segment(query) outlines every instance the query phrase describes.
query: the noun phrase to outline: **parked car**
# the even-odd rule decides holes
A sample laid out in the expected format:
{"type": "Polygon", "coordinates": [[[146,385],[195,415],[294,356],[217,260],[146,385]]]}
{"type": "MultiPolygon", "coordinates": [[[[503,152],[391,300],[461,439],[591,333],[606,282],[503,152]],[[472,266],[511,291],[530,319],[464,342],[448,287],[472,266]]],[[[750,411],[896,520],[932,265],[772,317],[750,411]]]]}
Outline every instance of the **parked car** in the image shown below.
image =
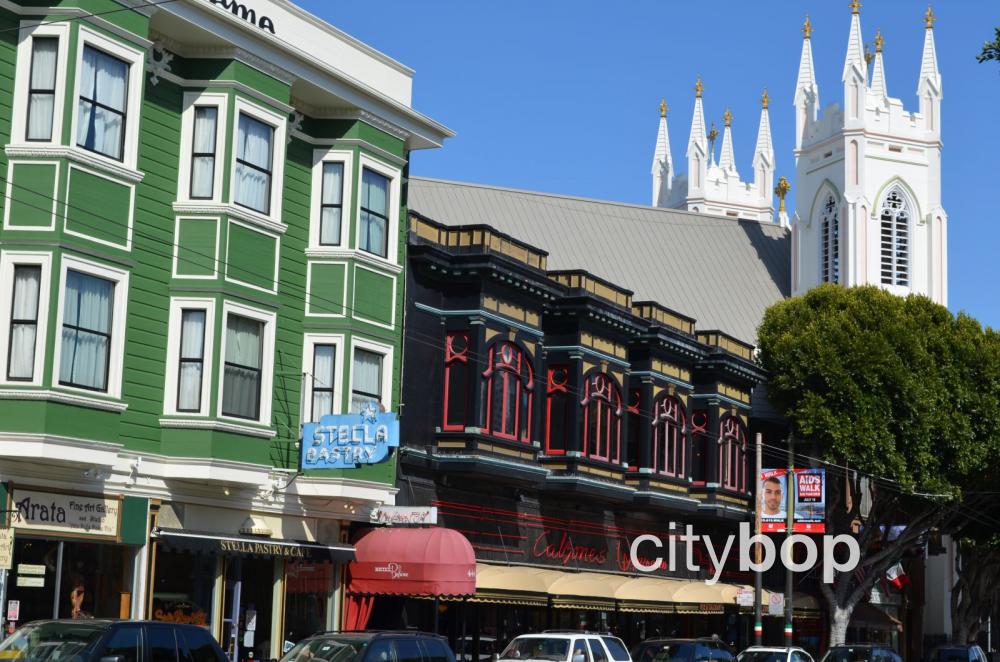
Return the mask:
{"type": "Polygon", "coordinates": [[[457,640],[456,644],[455,653],[456,659],[464,662],[487,661],[492,660],[496,650],[497,643],[495,637],[487,636],[479,636],[479,642],[478,651],[473,651],[474,639],[471,635],[457,640]]]}
{"type": "Polygon", "coordinates": [[[455,658],[444,637],[416,631],[374,631],[370,632],[326,632],[318,633],[300,641],[283,656],[280,662],[455,662],[455,658]]]}
{"type": "Polygon", "coordinates": [[[940,646],[934,649],[928,658],[928,662],[986,662],[987,658],[981,647],[975,644],[970,644],[962,645],[957,644],[953,645],[946,645],[940,646]]]}
{"type": "Polygon", "coordinates": [[[505,660],[559,662],[632,662],[627,649],[619,638],[606,633],[563,630],[550,630],[542,633],[521,635],[513,639],[499,656],[500,661],[505,660]]]}
{"type": "Polygon", "coordinates": [[[208,631],[198,626],[159,622],[97,619],[75,620],[57,620],[35,621],[22,626],[0,644],[0,660],[25,660],[29,662],[72,660],[76,662],[144,662],[151,659],[191,660],[191,662],[228,662],[226,655],[208,631]]]}
{"type": "Polygon", "coordinates": [[[846,644],[830,647],[822,659],[822,662],[901,662],[901,657],[893,650],[885,645],[873,644],[846,644]]]}
{"type": "Polygon", "coordinates": [[[814,662],[813,658],[808,652],[801,648],[797,647],[781,647],[751,646],[739,654],[736,659],[736,662],[814,662]]]}
{"type": "Polygon", "coordinates": [[[710,661],[733,662],[734,658],[732,650],[719,637],[695,638],[653,638],[647,639],[633,648],[630,655],[635,662],[706,662],[710,661]]]}

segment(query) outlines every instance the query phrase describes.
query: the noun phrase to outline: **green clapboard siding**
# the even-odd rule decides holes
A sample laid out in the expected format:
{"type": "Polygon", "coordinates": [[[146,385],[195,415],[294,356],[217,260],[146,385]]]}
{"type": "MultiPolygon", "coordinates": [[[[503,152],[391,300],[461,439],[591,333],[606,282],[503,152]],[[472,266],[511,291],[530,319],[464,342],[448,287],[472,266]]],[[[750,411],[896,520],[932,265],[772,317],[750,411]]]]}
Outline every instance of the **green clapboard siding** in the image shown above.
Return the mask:
{"type": "Polygon", "coordinates": [[[66,229],[92,238],[125,247],[128,240],[128,227],[131,210],[131,186],[114,182],[108,179],[71,166],[69,177],[66,216],[66,229]]]}
{"type": "Polygon", "coordinates": [[[310,299],[309,312],[316,315],[343,315],[346,274],[346,264],[340,263],[310,263],[310,286],[309,295],[310,299]]]}
{"type": "Polygon", "coordinates": [[[354,316],[380,325],[389,325],[393,317],[392,313],[395,303],[393,296],[394,277],[380,274],[364,268],[356,267],[354,279],[354,296],[353,300],[354,316]]]}
{"type": "Polygon", "coordinates": [[[47,227],[53,224],[53,201],[57,166],[53,164],[15,163],[12,168],[12,180],[9,223],[10,227],[47,227]]]}
{"type": "Polygon", "coordinates": [[[268,290],[275,289],[274,279],[277,242],[274,237],[235,223],[230,223],[227,250],[227,267],[226,274],[228,278],[268,290]]]}
{"type": "Polygon", "coordinates": [[[137,545],[145,544],[147,523],[148,503],[148,498],[125,496],[121,506],[120,538],[122,543],[137,545]]]}
{"type": "Polygon", "coordinates": [[[217,231],[218,221],[214,219],[180,219],[178,223],[177,238],[177,252],[176,273],[180,276],[214,276],[216,271],[215,257],[217,253],[217,231]]]}

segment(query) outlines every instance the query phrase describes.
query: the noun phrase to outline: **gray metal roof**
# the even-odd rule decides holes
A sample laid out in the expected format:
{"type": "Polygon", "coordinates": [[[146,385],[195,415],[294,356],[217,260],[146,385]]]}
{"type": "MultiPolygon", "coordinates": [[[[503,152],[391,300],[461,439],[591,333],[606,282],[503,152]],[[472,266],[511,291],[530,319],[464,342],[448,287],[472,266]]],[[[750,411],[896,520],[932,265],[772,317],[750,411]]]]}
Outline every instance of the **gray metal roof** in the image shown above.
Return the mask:
{"type": "Polygon", "coordinates": [[[409,209],[447,226],[484,224],[549,252],[547,267],[551,270],[583,269],[635,293],[634,301],[651,300],[696,319],[698,329],[718,329],[748,343],[755,343],[756,329],[767,306],[790,294],[790,232],[781,226],[667,209],[414,177],[409,180],[409,209]]]}

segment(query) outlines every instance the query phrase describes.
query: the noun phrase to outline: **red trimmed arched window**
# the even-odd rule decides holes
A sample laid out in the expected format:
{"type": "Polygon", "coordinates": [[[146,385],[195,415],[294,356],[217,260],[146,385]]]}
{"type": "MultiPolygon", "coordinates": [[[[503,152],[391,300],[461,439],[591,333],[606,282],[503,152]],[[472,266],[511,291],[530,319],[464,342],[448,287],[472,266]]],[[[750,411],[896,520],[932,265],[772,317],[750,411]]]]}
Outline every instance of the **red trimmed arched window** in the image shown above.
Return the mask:
{"type": "Polygon", "coordinates": [[[446,431],[463,431],[469,423],[469,408],[471,380],[471,368],[469,359],[470,337],[467,331],[448,332],[446,336],[442,429],[446,431]]]}
{"type": "Polygon", "coordinates": [[[584,381],[584,396],[581,402],[583,413],[583,429],[582,448],[586,457],[593,459],[616,463],[620,462],[621,452],[621,434],[622,402],[620,391],[612,378],[604,373],[594,373],[584,381]]]}
{"type": "Polygon", "coordinates": [[[730,415],[723,418],[720,423],[719,440],[719,481],[722,487],[741,492],[746,491],[746,475],[747,471],[746,460],[746,436],[745,429],[742,423],[737,417],[730,415]]]}
{"type": "Polygon", "coordinates": [[[683,406],[678,398],[665,394],[654,402],[652,426],[652,461],[654,472],[668,476],[681,477],[686,476],[686,417],[683,406]]]}
{"type": "Polygon", "coordinates": [[[565,365],[554,365],[548,367],[546,385],[545,437],[545,453],[555,455],[565,454],[569,440],[572,417],[572,399],[569,394],[569,367],[565,365]]]}
{"type": "Polygon", "coordinates": [[[488,351],[486,369],[483,373],[483,430],[487,434],[505,439],[530,442],[530,423],[532,412],[534,382],[531,362],[526,352],[512,342],[505,341],[494,344],[488,351]]]}
{"type": "Polygon", "coordinates": [[[708,412],[704,410],[697,410],[692,413],[691,418],[692,449],[690,461],[690,473],[693,485],[705,485],[708,480],[709,436],[708,432],[709,418],[708,412]]]}

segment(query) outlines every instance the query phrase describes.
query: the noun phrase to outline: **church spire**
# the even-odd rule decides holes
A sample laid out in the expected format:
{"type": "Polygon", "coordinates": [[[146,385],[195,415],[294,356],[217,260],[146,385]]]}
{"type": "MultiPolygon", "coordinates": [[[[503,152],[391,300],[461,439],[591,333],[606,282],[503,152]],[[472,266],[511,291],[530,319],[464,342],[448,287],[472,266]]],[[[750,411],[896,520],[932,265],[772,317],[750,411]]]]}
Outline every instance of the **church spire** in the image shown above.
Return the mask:
{"type": "Polygon", "coordinates": [[[924,17],[925,27],[925,36],[918,89],[920,112],[923,117],[925,127],[928,131],[936,133],[940,131],[940,106],[943,95],[941,76],[938,68],[933,28],[935,19],[932,9],[929,4],[924,17]]]}
{"type": "Polygon", "coordinates": [[[771,195],[775,165],[770,123],[769,118],[769,97],[766,87],[761,98],[761,114],[753,162],[754,174],[754,187],[760,199],[761,206],[773,206],[773,199],[771,195]]]}
{"type": "Polygon", "coordinates": [[[881,100],[885,100],[888,96],[883,57],[883,51],[884,39],[881,34],[880,30],[878,30],[875,39],[875,48],[874,63],[870,89],[875,98],[881,100]]]}
{"type": "Polygon", "coordinates": [[[861,4],[858,0],[852,0],[850,7],[852,11],[850,31],[843,75],[842,79],[847,83],[853,71],[860,76],[863,83],[867,83],[867,69],[865,61],[859,11],[861,4]]]}
{"type": "Polygon", "coordinates": [[[659,110],[660,114],[659,126],[657,135],[651,172],[653,181],[652,206],[665,207],[670,194],[673,174],[673,169],[666,116],[668,108],[665,99],[661,99],[659,110]]]}
{"type": "Polygon", "coordinates": [[[921,81],[926,80],[933,81],[939,86],[940,82],[939,80],[940,76],[937,61],[933,27],[935,19],[932,9],[929,4],[924,18],[925,22],[925,36],[920,76],[921,81]]]}
{"type": "Polygon", "coordinates": [[[688,154],[694,145],[700,146],[703,153],[706,151],[706,134],[703,107],[702,102],[703,84],[700,78],[698,78],[694,89],[696,94],[692,120],[691,129],[688,145],[688,154]]]}
{"type": "Polygon", "coordinates": [[[695,101],[689,139],[686,152],[688,164],[688,200],[702,195],[708,163],[707,141],[703,108],[702,102],[703,84],[699,77],[695,86],[695,101]]]}
{"type": "Polygon", "coordinates": [[[731,129],[732,119],[732,115],[731,110],[727,108],[724,115],[724,124],[723,141],[720,155],[719,166],[726,172],[736,173],[736,169],[731,129]]]}
{"type": "Polygon", "coordinates": [[[816,80],[811,47],[811,36],[813,29],[809,16],[807,15],[802,29],[803,35],[803,43],[798,73],[794,103],[797,110],[796,115],[796,149],[801,148],[807,125],[816,120],[819,104],[818,86],[816,80]]]}

